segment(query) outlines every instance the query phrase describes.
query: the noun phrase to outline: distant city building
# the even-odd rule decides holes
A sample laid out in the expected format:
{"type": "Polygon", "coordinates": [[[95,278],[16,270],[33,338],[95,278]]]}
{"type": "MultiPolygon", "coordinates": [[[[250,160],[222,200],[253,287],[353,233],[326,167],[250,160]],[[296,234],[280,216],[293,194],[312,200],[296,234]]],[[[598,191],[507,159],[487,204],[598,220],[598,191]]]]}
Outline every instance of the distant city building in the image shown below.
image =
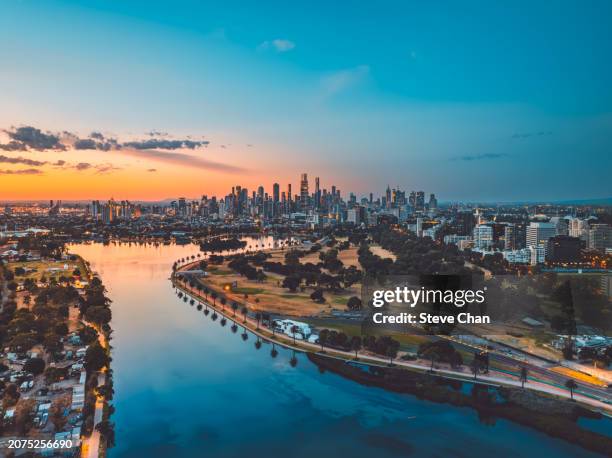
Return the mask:
{"type": "Polygon", "coordinates": [[[590,226],[588,240],[588,249],[598,251],[603,253],[608,248],[612,247],[612,229],[609,225],[605,224],[594,224],[590,226]]]}
{"type": "Polygon", "coordinates": [[[554,223],[546,222],[531,222],[527,228],[526,241],[527,248],[543,247],[545,253],[548,246],[548,240],[556,235],[556,226],[554,223]]]}
{"type": "Polygon", "coordinates": [[[489,249],[493,243],[493,228],[489,225],[484,224],[480,224],[475,226],[473,232],[474,247],[478,249],[489,249]]]}

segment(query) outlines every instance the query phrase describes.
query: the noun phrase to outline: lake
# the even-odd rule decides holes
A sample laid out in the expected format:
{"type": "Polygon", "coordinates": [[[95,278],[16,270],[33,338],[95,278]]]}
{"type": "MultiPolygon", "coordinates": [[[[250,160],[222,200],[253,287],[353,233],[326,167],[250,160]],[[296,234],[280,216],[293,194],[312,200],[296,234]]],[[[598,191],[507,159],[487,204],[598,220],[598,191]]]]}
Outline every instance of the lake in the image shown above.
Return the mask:
{"type": "Polygon", "coordinates": [[[368,458],[419,456],[435,457],[548,456],[562,457],[595,456],[566,442],[504,420],[497,420],[494,425],[482,424],[473,410],[434,403],[372,387],[367,387],[328,372],[324,373],[299,353],[297,367],[290,366],[291,352],[280,348],[277,358],[270,357],[271,345],[265,344],[257,351],[252,334],[246,342],[231,332],[230,323],[224,326],[177,297],[169,279],[172,264],[176,259],[197,253],[198,246],[115,244],[70,245],[70,251],[82,255],[104,282],[112,301],[113,363],[116,411],[112,418],[116,425],[116,445],[109,453],[110,458],[161,457],[304,457],[339,456],[368,458]]]}

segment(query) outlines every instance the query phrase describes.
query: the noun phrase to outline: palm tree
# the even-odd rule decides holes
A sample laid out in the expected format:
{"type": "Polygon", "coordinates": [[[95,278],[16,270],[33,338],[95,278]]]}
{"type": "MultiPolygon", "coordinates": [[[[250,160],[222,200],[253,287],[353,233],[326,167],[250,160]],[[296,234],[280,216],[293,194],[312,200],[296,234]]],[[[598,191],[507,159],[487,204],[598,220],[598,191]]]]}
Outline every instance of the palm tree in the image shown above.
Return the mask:
{"type": "Polygon", "coordinates": [[[272,358],[276,358],[278,354],[278,352],[275,347],[275,346],[274,342],[271,350],[270,355],[272,358]]]}
{"type": "Polygon", "coordinates": [[[192,298],[190,301],[190,304],[192,307],[195,303],[194,299],[192,298]]]}
{"type": "Polygon", "coordinates": [[[480,360],[475,355],[470,367],[474,376],[474,380],[476,380],[477,376],[477,375],[479,372],[481,364],[480,360]]]}
{"type": "Polygon", "coordinates": [[[212,312],[214,313],[211,316],[212,320],[215,321],[217,320],[218,316],[216,312],[212,312]]]}
{"type": "Polygon", "coordinates": [[[296,325],[292,325],[294,326],[291,326],[290,330],[292,334],[293,338],[293,344],[296,345],[296,334],[299,330],[299,329],[296,325]]]}
{"type": "Polygon", "coordinates": [[[259,331],[260,323],[262,316],[260,312],[257,312],[255,316],[257,324],[257,331],[258,329],[259,331]]]}
{"type": "Polygon", "coordinates": [[[223,317],[220,322],[221,326],[224,327],[226,325],[227,321],[225,317],[223,317]]]}
{"type": "Polygon", "coordinates": [[[202,309],[203,308],[201,303],[198,303],[197,308],[198,311],[201,311],[202,309]]]}
{"type": "Polygon", "coordinates": [[[244,342],[245,341],[248,339],[248,334],[246,330],[246,328],[244,328],[244,330],[242,334],[241,335],[241,336],[244,342]]]}
{"type": "Polygon", "coordinates": [[[218,295],[214,290],[211,294],[211,296],[213,300],[213,306],[216,306],[216,300],[218,296],[218,295]]]}
{"type": "Polygon", "coordinates": [[[238,304],[234,301],[233,303],[232,301],[231,307],[233,311],[233,317],[237,316],[236,315],[236,311],[238,308],[238,304]]]}
{"type": "Polygon", "coordinates": [[[232,333],[236,333],[238,329],[238,326],[234,323],[231,327],[231,329],[232,333]]]}
{"type": "Polygon", "coordinates": [[[207,307],[204,311],[205,316],[209,316],[208,315],[210,312],[208,308],[207,307]]]}
{"type": "Polygon", "coordinates": [[[248,310],[244,305],[241,310],[241,312],[243,315],[243,322],[246,323],[246,321],[248,310]]]}
{"type": "Polygon", "coordinates": [[[260,338],[258,337],[255,343],[255,347],[258,351],[261,348],[262,344],[260,338]]]}
{"type": "Polygon", "coordinates": [[[225,306],[227,302],[227,299],[224,297],[223,296],[220,300],[220,301],[222,305],[224,310],[225,310],[225,306]]]}
{"type": "Polygon", "coordinates": [[[527,382],[528,376],[528,371],[526,367],[524,366],[522,366],[520,370],[519,378],[521,382],[522,386],[523,389],[526,382],[527,382]]]}
{"type": "Polygon", "coordinates": [[[574,391],[578,386],[574,380],[572,379],[568,379],[565,383],[565,387],[570,391],[571,398],[573,401],[573,395],[574,391]]]}
{"type": "Polygon", "coordinates": [[[351,340],[351,347],[355,352],[355,358],[357,361],[358,357],[358,352],[361,348],[362,344],[362,338],[358,336],[354,336],[351,340]]]}

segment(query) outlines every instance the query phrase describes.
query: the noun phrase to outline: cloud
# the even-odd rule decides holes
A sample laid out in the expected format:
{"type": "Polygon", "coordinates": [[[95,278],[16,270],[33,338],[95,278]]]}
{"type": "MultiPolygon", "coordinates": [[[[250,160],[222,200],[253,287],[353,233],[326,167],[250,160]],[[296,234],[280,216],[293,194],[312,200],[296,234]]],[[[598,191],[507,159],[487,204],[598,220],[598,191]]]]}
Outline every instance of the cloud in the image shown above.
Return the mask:
{"type": "Polygon", "coordinates": [[[97,173],[101,174],[105,173],[109,173],[113,171],[120,170],[121,170],[121,167],[116,167],[109,163],[105,163],[107,164],[99,164],[95,166],[96,172],[97,173]]]}
{"type": "Polygon", "coordinates": [[[456,161],[472,161],[492,159],[497,159],[509,156],[509,154],[505,153],[482,153],[484,154],[469,155],[461,156],[450,159],[456,161]]]}
{"type": "Polygon", "coordinates": [[[82,162],[75,165],[74,168],[79,171],[88,170],[88,169],[92,168],[92,164],[83,162],[82,162]]]}
{"type": "MultiPolygon", "coordinates": [[[[114,138],[104,135],[98,131],[92,131],[87,138],[81,138],[77,135],[68,131],[54,133],[50,132],[43,132],[39,129],[30,126],[26,126],[3,131],[10,137],[11,141],[5,144],[0,144],[0,150],[15,151],[71,150],[75,151],[88,150],[113,151],[128,155],[191,167],[229,172],[237,172],[245,170],[240,167],[216,162],[187,154],[177,152],[173,150],[190,150],[194,151],[207,146],[211,143],[201,137],[188,136],[176,139],[171,137],[165,132],[153,130],[146,134],[149,138],[121,142],[114,138]]],[[[109,163],[95,165],[88,162],[72,163],[61,160],[52,163],[32,160],[24,158],[10,158],[6,156],[2,156],[0,162],[38,166],[49,164],[56,168],[71,169],[79,171],[93,170],[97,173],[106,173],[122,169],[109,163]]]]}
{"type": "Polygon", "coordinates": [[[65,150],[65,146],[61,143],[59,135],[48,132],[44,134],[41,130],[31,126],[24,126],[5,131],[11,140],[10,144],[1,145],[1,149],[11,148],[10,151],[22,151],[35,150],[39,151],[48,150],[65,150]]]}
{"type": "Polygon", "coordinates": [[[124,153],[135,157],[178,165],[226,172],[242,172],[245,170],[240,167],[216,162],[204,159],[199,157],[181,153],[153,150],[124,149],[124,153]]]}
{"type": "Polygon", "coordinates": [[[130,148],[142,150],[161,149],[171,150],[180,149],[195,149],[204,146],[208,146],[210,142],[205,140],[198,141],[188,140],[179,140],[157,139],[148,139],[141,141],[132,141],[123,143],[119,146],[123,148],[130,148]]]}
{"type": "Polygon", "coordinates": [[[147,172],[157,172],[157,169],[153,168],[149,168],[151,169],[147,169],[147,172]]]}
{"type": "Polygon", "coordinates": [[[540,137],[545,136],[552,135],[552,131],[538,131],[540,132],[535,132],[517,133],[513,134],[511,138],[514,139],[524,139],[534,137],[540,137]]]}
{"type": "Polygon", "coordinates": [[[2,155],[0,155],[0,163],[21,164],[32,166],[41,166],[46,164],[47,162],[43,161],[39,161],[26,158],[20,157],[13,158],[2,155]]]}
{"type": "Polygon", "coordinates": [[[370,69],[368,65],[360,65],[353,68],[338,71],[325,76],[321,80],[322,85],[327,95],[332,95],[354,86],[365,79],[369,73],[370,69]]]}
{"type": "Polygon", "coordinates": [[[295,43],[289,40],[285,39],[274,39],[274,40],[262,42],[258,47],[258,49],[263,51],[267,50],[272,49],[280,53],[291,51],[295,48],[295,43]]]}
{"type": "Polygon", "coordinates": [[[0,174],[9,175],[39,175],[43,173],[41,170],[37,169],[29,168],[31,169],[13,170],[0,170],[0,174]]]}

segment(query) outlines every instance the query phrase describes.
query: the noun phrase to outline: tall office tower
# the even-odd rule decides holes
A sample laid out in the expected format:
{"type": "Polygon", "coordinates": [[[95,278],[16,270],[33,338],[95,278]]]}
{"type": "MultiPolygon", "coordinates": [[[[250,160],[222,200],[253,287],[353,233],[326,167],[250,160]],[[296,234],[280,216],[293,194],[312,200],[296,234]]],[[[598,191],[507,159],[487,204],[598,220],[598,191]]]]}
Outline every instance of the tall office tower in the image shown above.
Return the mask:
{"type": "Polygon", "coordinates": [[[370,193],[369,196],[369,203],[372,204],[373,202],[373,193],[370,193]]]}
{"type": "Polygon", "coordinates": [[[601,252],[605,252],[607,248],[612,248],[612,229],[609,225],[605,224],[592,224],[589,230],[588,245],[589,249],[594,250],[601,252]]]}
{"type": "Polygon", "coordinates": [[[386,208],[390,208],[391,207],[392,197],[392,193],[390,187],[388,186],[386,190],[385,196],[386,208]]]}
{"type": "Polygon", "coordinates": [[[546,222],[531,222],[527,228],[526,241],[527,248],[544,247],[544,253],[546,254],[548,247],[548,240],[556,235],[556,226],[554,223],[546,222]]]}
{"type": "Polygon", "coordinates": [[[319,177],[316,177],[315,180],[314,204],[314,206],[317,210],[320,207],[321,199],[320,181],[319,177]]]}
{"type": "Polygon", "coordinates": [[[516,237],[516,232],[514,224],[506,224],[504,230],[504,250],[514,250],[517,248],[516,237]]]}
{"type": "Polygon", "coordinates": [[[422,191],[418,191],[416,194],[416,208],[419,210],[423,210],[425,206],[425,193],[422,191]]]}
{"type": "Polygon", "coordinates": [[[304,173],[301,175],[300,186],[300,203],[303,210],[306,210],[308,207],[309,194],[308,181],[307,175],[308,174],[304,173]]]}
{"type": "Polygon", "coordinates": [[[178,203],[178,213],[182,216],[184,216],[186,213],[186,198],[182,197],[180,197],[178,203]]]}
{"type": "Polygon", "coordinates": [[[437,200],[434,193],[432,193],[430,194],[429,203],[429,209],[432,210],[436,210],[438,205],[437,200]]]}
{"type": "Polygon", "coordinates": [[[414,210],[416,206],[416,192],[414,191],[412,191],[409,196],[408,204],[411,206],[414,210]]]}
{"type": "Polygon", "coordinates": [[[493,242],[493,227],[489,225],[480,224],[475,226],[473,230],[473,234],[474,246],[481,249],[489,249],[493,242]]]}
{"type": "Polygon", "coordinates": [[[293,198],[292,195],[292,187],[291,183],[288,184],[287,193],[287,197],[289,202],[291,202],[293,198]]]}
{"type": "Polygon", "coordinates": [[[274,183],[273,186],[273,199],[274,203],[278,203],[279,202],[280,192],[280,187],[278,183],[274,183]]]}

